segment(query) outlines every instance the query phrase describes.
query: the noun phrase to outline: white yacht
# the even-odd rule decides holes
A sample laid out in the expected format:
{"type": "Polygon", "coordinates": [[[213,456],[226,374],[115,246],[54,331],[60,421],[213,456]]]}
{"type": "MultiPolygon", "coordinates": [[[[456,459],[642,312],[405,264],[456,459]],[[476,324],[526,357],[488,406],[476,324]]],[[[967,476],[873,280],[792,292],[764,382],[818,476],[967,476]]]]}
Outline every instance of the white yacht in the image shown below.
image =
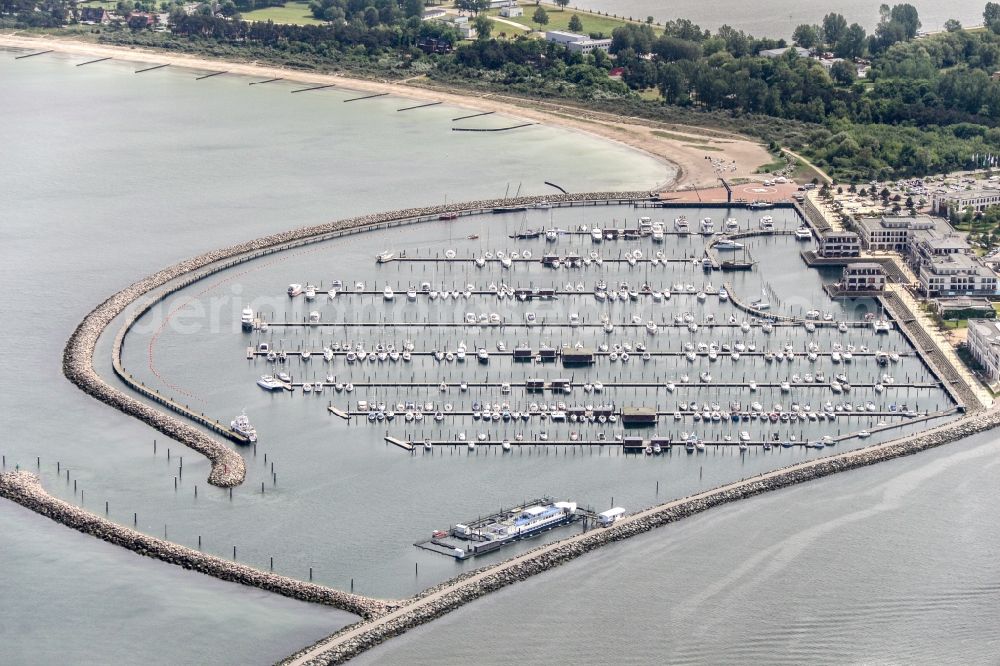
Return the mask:
{"type": "Polygon", "coordinates": [[[712,218],[707,217],[700,220],[700,233],[707,236],[715,234],[714,224],[712,218]]]}
{"type": "Polygon", "coordinates": [[[805,226],[800,226],[795,232],[795,236],[797,240],[807,241],[812,239],[812,233],[810,229],[805,226]]]}
{"type": "Polygon", "coordinates": [[[241,315],[241,324],[243,330],[252,330],[253,326],[253,310],[248,306],[243,309],[241,315]]]}
{"type": "Polygon", "coordinates": [[[386,263],[394,259],[394,254],[386,250],[376,256],[377,263],[386,263]]]}
{"type": "Polygon", "coordinates": [[[301,294],[303,289],[302,285],[297,283],[293,283],[288,286],[287,293],[289,297],[295,297],[301,294]]]}
{"type": "Polygon", "coordinates": [[[383,297],[385,301],[394,301],[395,295],[392,289],[389,285],[386,285],[383,291],[383,297]]]}
{"type": "Polygon", "coordinates": [[[689,223],[685,216],[681,216],[675,219],[674,224],[675,231],[680,234],[686,234],[690,233],[689,223]]]}
{"type": "Polygon", "coordinates": [[[593,227],[590,233],[593,242],[598,243],[603,242],[603,233],[602,229],[598,227],[593,227]]]}
{"type": "Polygon", "coordinates": [[[759,226],[760,230],[765,231],[774,231],[773,217],[766,215],[761,217],[759,221],[759,226]]]}
{"type": "Polygon", "coordinates": [[[723,238],[714,244],[713,246],[716,250],[731,251],[739,250],[744,248],[744,244],[728,238],[723,238]]]}
{"type": "Polygon", "coordinates": [[[304,295],[306,300],[311,301],[316,298],[316,287],[311,284],[307,284],[304,291],[304,295]]]}
{"type": "Polygon", "coordinates": [[[662,223],[657,222],[652,225],[651,236],[652,240],[657,243],[661,243],[664,242],[664,229],[662,223]]]}

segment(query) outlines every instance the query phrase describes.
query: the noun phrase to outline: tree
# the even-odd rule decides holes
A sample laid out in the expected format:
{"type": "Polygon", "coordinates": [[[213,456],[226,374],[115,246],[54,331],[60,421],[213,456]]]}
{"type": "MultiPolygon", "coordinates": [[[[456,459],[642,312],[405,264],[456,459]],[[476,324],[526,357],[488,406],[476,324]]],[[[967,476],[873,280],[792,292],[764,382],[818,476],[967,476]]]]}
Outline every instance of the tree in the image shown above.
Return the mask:
{"type": "Polygon", "coordinates": [[[493,26],[493,21],[485,15],[477,15],[473,21],[477,34],[478,39],[486,40],[490,38],[493,26]]]}
{"type": "Polygon", "coordinates": [[[821,42],[820,28],[816,25],[802,24],[795,28],[792,34],[793,43],[803,48],[809,49],[813,49],[819,46],[821,42]]]}
{"type": "Polygon", "coordinates": [[[829,13],[822,19],[822,28],[824,40],[826,44],[833,45],[837,43],[843,36],[848,26],[846,19],[841,14],[835,13],[829,13]]]}
{"type": "Polygon", "coordinates": [[[402,7],[406,17],[422,17],[424,12],[424,0],[404,0],[402,7]]]}
{"type": "Polygon", "coordinates": [[[944,29],[948,32],[957,32],[962,30],[962,24],[958,20],[954,19],[948,19],[944,24],[944,29]]]}
{"type": "Polygon", "coordinates": [[[548,14],[544,8],[539,5],[534,12],[532,17],[532,21],[539,26],[539,30],[543,26],[549,24],[549,18],[548,14]]]}
{"type": "Polygon", "coordinates": [[[853,59],[862,57],[864,55],[867,37],[864,28],[856,23],[852,23],[845,31],[841,38],[834,47],[834,52],[837,57],[853,59]]]}
{"type": "Polygon", "coordinates": [[[852,84],[856,78],[856,70],[854,65],[846,60],[839,60],[832,65],[830,72],[831,77],[838,83],[845,86],[852,84]]]}
{"type": "Polygon", "coordinates": [[[570,31],[577,33],[581,33],[583,30],[583,26],[582,22],[577,14],[573,14],[568,23],[568,27],[570,31]]]}
{"type": "Polygon", "coordinates": [[[564,11],[566,6],[569,4],[569,0],[555,0],[555,4],[557,5],[564,11]]]}
{"type": "Polygon", "coordinates": [[[985,7],[983,14],[984,25],[991,26],[1000,21],[1000,4],[993,2],[988,2],[985,7]]]}
{"type": "Polygon", "coordinates": [[[917,10],[913,5],[907,4],[899,4],[893,6],[890,12],[890,20],[903,26],[908,40],[914,38],[922,25],[917,10]]]}

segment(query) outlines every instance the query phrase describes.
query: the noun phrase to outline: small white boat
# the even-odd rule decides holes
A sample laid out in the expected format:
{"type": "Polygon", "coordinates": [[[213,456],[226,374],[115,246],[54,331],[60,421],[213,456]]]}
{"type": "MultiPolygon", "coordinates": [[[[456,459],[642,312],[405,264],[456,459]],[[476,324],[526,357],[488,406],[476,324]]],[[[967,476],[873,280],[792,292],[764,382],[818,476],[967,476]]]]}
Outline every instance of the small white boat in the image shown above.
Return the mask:
{"type": "Polygon", "coordinates": [[[394,260],[394,254],[387,250],[385,250],[376,256],[376,260],[379,264],[388,262],[394,260]]]}
{"type": "Polygon", "coordinates": [[[805,226],[801,226],[796,230],[794,235],[797,240],[807,241],[812,239],[812,233],[810,229],[805,226]]]}
{"type": "Polygon", "coordinates": [[[293,297],[297,296],[301,294],[303,289],[302,284],[294,283],[290,284],[287,290],[288,297],[293,297]]]}
{"type": "Polygon", "coordinates": [[[244,411],[241,414],[234,419],[231,423],[232,430],[245,437],[249,443],[253,443],[257,441],[257,434],[255,429],[250,423],[244,411]]]}

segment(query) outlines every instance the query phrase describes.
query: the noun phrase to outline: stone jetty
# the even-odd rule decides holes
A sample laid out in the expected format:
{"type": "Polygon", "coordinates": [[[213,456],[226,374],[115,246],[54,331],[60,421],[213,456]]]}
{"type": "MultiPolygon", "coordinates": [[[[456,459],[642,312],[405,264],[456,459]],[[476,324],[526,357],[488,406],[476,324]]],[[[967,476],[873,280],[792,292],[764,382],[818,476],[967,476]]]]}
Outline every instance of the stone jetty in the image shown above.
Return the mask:
{"type": "MultiPolygon", "coordinates": [[[[129,328],[141,314],[170,294],[210,275],[238,264],[287,248],[325,240],[337,234],[434,219],[441,215],[489,212],[496,208],[516,208],[546,203],[552,205],[579,205],[650,200],[655,197],[648,191],[633,192],[600,192],[483,200],[393,211],[356,217],[270,235],[196,256],[159,271],[136,282],[111,296],[91,311],[77,327],[67,343],[63,356],[63,372],[67,378],[88,394],[117,409],[140,420],[180,443],[204,455],[213,465],[207,482],[220,487],[233,487],[243,482],[246,472],[244,459],[235,451],[184,420],[160,410],[112,386],[94,370],[93,361],[98,339],[116,318],[131,307],[133,311],[116,338],[113,355],[116,372],[129,384],[131,376],[121,367],[121,347],[129,328]],[[139,308],[136,303],[144,297],[149,297],[139,308]]],[[[144,386],[142,392],[169,408],[171,400],[144,386]]]]}
{"type": "Polygon", "coordinates": [[[398,607],[399,603],[369,598],[267,572],[153,537],[123,526],[49,495],[42,487],[36,475],[22,471],[0,473],[0,495],[29,509],[79,531],[146,556],[221,579],[254,587],[304,601],[335,607],[366,618],[377,617],[398,607]]]}
{"type": "Polygon", "coordinates": [[[608,529],[596,528],[583,534],[537,548],[492,566],[468,573],[424,591],[396,610],[348,627],[285,659],[281,664],[298,665],[340,664],[390,638],[434,619],[485,595],[574,559],[594,549],[638,535],[718,506],[837,473],[875,464],[942,445],[1000,425],[1000,410],[992,409],[899,440],[797,464],[660,505],[625,518],[608,529]]]}

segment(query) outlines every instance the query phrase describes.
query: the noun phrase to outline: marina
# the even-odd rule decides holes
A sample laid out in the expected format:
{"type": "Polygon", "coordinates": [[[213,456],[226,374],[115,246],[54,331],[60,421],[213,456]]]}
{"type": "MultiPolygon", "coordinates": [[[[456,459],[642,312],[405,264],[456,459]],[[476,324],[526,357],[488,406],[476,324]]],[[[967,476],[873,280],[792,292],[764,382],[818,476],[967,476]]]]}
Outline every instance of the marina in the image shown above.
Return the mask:
{"type": "Polygon", "coordinates": [[[957,405],[877,299],[839,304],[817,288],[810,303],[791,306],[766,275],[730,280],[717,287],[700,276],[708,252],[756,254],[782,244],[794,249],[804,242],[803,222],[790,207],[761,218],[767,229],[755,229],[757,212],[749,210],[750,222],[740,222],[737,207],[717,227],[702,213],[697,233],[666,233],[670,220],[642,214],[636,227],[614,225],[615,213],[569,233],[548,205],[512,210],[501,230],[483,227],[489,220],[441,215],[437,223],[448,230],[443,249],[382,249],[367,255],[376,259],[336,279],[308,279],[291,283],[270,307],[244,306],[242,320],[248,366],[275,379],[268,386],[311,403],[347,423],[372,425],[390,447],[413,453],[450,449],[521,454],[535,450],[607,449],[653,456],[672,452],[698,453],[710,448],[767,451],[795,448],[818,451],[842,442],[859,442],[954,416],[957,405]],[[547,278],[556,262],[581,269],[581,278],[547,278]],[[617,256],[605,243],[630,242],[617,256]],[[487,240],[494,235],[503,239],[501,250],[487,240]],[[601,250],[574,249],[585,244],[601,245],[601,250]],[[651,277],[653,261],[662,275],[651,277]],[[667,252],[683,254],[670,263],[667,252]]]}

